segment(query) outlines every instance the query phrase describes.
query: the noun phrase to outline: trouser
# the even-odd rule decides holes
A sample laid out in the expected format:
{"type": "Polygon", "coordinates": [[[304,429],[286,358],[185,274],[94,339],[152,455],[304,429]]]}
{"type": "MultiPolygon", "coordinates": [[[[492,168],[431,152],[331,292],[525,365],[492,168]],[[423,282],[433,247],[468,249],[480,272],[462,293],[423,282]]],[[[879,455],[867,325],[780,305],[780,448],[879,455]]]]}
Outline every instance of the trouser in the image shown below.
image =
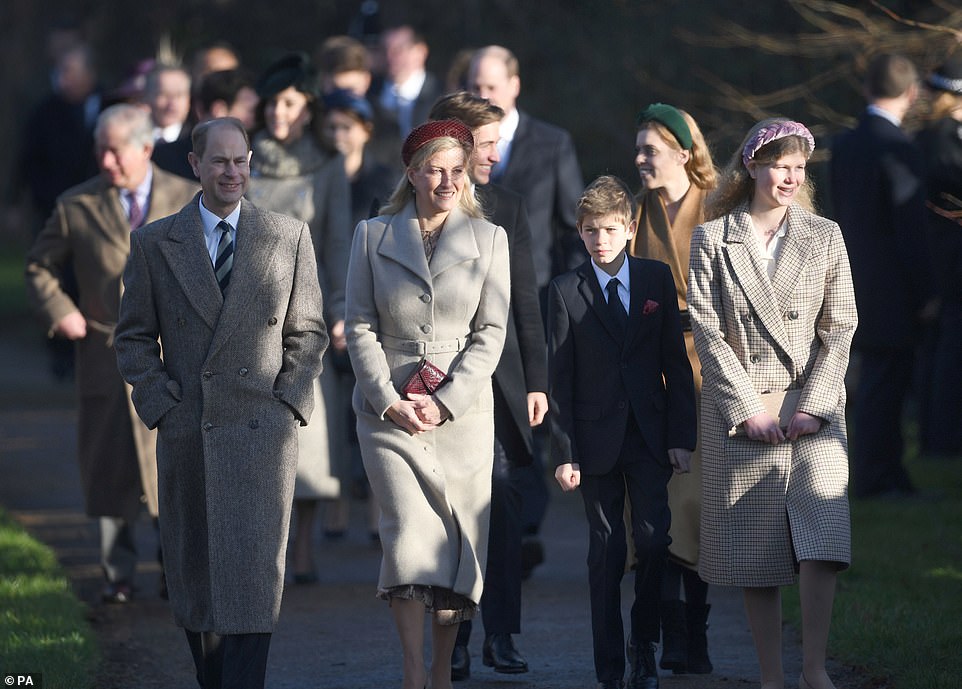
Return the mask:
{"type": "Polygon", "coordinates": [[[101,542],[101,562],[107,581],[114,583],[123,583],[132,584],[134,577],[137,560],[137,552],[134,537],[134,530],[133,523],[123,518],[102,516],[99,519],[101,542]]]}
{"type": "Polygon", "coordinates": [[[188,642],[195,665],[198,684],[203,689],[263,689],[265,685],[266,670],[271,638],[270,633],[220,635],[212,632],[196,632],[185,630],[188,642]]]}

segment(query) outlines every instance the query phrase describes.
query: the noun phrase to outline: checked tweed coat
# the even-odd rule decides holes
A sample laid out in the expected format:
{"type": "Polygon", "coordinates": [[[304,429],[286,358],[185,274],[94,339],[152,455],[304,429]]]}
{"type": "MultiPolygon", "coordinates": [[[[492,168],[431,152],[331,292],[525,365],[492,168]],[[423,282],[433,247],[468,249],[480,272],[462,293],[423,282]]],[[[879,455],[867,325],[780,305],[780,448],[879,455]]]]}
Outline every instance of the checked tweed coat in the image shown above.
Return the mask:
{"type": "Polygon", "coordinates": [[[448,216],[431,261],[427,263],[413,202],[396,214],[363,221],[356,227],[348,275],[346,336],[357,381],[353,401],[363,462],[382,513],[379,529],[383,552],[378,588],[415,584],[448,588],[478,604],[486,565],[494,439],[492,376],[502,354],[510,294],[508,242],[503,229],[454,209],[448,216]],[[401,396],[398,391],[421,357],[395,348],[398,340],[432,343],[461,339],[460,350],[426,355],[451,378],[435,395],[451,414],[451,418],[436,429],[413,437],[384,415],[388,407],[401,396]]]}
{"type": "Polygon", "coordinates": [[[285,556],[297,459],[297,427],[308,422],[313,408],[313,385],[328,338],[323,319],[314,250],[306,223],[262,210],[242,199],[230,283],[222,297],[205,243],[198,195],[178,213],[131,233],[131,256],[124,274],[125,287],[115,341],[119,371],[133,387],[132,401],[145,425],[158,428],[157,452],[161,538],[171,606],[177,624],[191,631],[224,634],[271,633],[279,614],[285,567],[285,556]]]}
{"type": "Polygon", "coordinates": [[[774,277],[771,281],[761,263],[746,205],[697,228],[692,236],[688,301],[703,378],[701,442],[703,465],[703,495],[699,573],[710,584],[761,587],[793,583],[798,560],[834,561],[842,569],[850,563],[850,524],[847,491],[848,473],[844,378],[857,317],[848,258],[838,225],[793,205],[788,210],[787,232],[782,241],[774,277]],[[825,421],[817,433],[774,446],[728,435],[729,430],[764,409],[758,393],[803,388],[798,408],[825,421]]]}

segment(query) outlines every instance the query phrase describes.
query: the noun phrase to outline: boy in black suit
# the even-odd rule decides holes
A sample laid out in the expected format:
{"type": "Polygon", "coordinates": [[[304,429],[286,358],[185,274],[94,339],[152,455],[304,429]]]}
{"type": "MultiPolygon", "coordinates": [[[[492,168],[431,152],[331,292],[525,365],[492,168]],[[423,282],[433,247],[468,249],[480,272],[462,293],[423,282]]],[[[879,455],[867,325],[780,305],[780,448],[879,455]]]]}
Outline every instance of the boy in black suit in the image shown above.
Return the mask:
{"type": "Polygon", "coordinates": [[[673,472],[687,472],[697,436],[692,373],[685,350],[675,288],[669,267],[661,262],[626,256],[625,247],[635,230],[633,194],[620,179],[607,175],[592,182],[578,201],[577,230],[592,259],[553,280],[549,288],[549,385],[554,415],[553,453],[557,467],[555,476],[565,492],[581,487],[589,528],[588,564],[595,670],[602,689],[624,688],[625,658],[619,587],[625,568],[627,545],[623,515],[626,496],[630,505],[633,539],[638,559],[628,647],[630,689],[659,687],[654,654],[659,634],[658,602],[669,537],[670,516],[666,486],[673,472]]]}

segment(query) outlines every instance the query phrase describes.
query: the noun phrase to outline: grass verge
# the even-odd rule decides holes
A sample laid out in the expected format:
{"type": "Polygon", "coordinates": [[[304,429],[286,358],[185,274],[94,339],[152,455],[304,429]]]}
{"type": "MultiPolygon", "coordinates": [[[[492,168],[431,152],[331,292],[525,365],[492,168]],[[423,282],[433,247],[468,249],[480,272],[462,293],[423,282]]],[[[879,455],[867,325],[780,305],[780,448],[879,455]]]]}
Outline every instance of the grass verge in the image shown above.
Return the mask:
{"type": "MultiPolygon", "coordinates": [[[[829,649],[834,658],[860,669],[869,680],[867,687],[901,689],[958,689],[962,668],[962,560],[962,457],[951,459],[910,459],[907,464],[920,495],[908,499],[852,500],[853,566],[839,576],[829,649]]],[[[797,586],[784,590],[785,619],[801,629],[797,586]]]]}
{"type": "Polygon", "coordinates": [[[81,689],[92,686],[98,655],[95,638],[85,619],[82,605],[71,592],[66,578],[51,550],[31,537],[7,514],[0,509],[0,673],[4,676],[43,673],[43,686],[47,689],[81,689]]]}

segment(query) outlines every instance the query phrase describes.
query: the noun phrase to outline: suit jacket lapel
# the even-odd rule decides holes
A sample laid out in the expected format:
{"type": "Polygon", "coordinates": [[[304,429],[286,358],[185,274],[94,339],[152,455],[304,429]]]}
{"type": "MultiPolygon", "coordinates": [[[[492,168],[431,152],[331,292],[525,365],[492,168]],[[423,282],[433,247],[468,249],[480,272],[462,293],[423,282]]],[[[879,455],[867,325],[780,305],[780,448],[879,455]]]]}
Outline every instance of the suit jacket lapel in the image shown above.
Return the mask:
{"type": "Polygon", "coordinates": [[[445,270],[465,261],[475,260],[480,257],[480,253],[475,235],[471,224],[472,220],[459,209],[455,209],[449,215],[446,221],[429,266],[432,278],[438,275],[445,270]]]}
{"type": "Polygon", "coordinates": [[[747,299],[752,306],[758,318],[779,346],[790,355],[791,351],[790,342],[783,324],[772,284],[764,272],[753,234],[747,208],[743,207],[734,211],[727,222],[725,251],[729,258],[732,268],[747,299]]]}
{"type": "Polygon", "coordinates": [[[215,329],[220,315],[223,299],[216,281],[204,238],[203,224],[197,207],[199,193],[187,206],[178,213],[169,230],[166,242],[161,242],[160,247],[176,280],[181,286],[187,298],[211,329],[215,329]]]}
{"type": "MultiPolygon", "coordinates": [[[[576,269],[578,274],[581,279],[578,286],[578,290],[589,306],[596,314],[616,342],[627,341],[627,337],[623,336],[620,326],[615,321],[607,307],[607,301],[602,291],[590,259],[576,269]]],[[[629,313],[629,328],[631,318],[629,313]]]]}
{"type": "Polygon", "coordinates": [[[431,285],[431,275],[425,255],[419,227],[414,210],[414,203],[411,202],[391,219],[390,223],[385,228],[377,250],[379,255],[386,257],[403,266],[422,279],[427,285],[431,285]]]}
{"type": "Polygon", "coordinates": [[[645,302],[644,295],[651,293],[648,276],[641,273],[641,262],[629,260],[629,273],[631,297],[629,301],[629,307],[628,320],[625,341],[626,346],[631,343],[639,335],[644,318],[643,311],[645,302]]]}

